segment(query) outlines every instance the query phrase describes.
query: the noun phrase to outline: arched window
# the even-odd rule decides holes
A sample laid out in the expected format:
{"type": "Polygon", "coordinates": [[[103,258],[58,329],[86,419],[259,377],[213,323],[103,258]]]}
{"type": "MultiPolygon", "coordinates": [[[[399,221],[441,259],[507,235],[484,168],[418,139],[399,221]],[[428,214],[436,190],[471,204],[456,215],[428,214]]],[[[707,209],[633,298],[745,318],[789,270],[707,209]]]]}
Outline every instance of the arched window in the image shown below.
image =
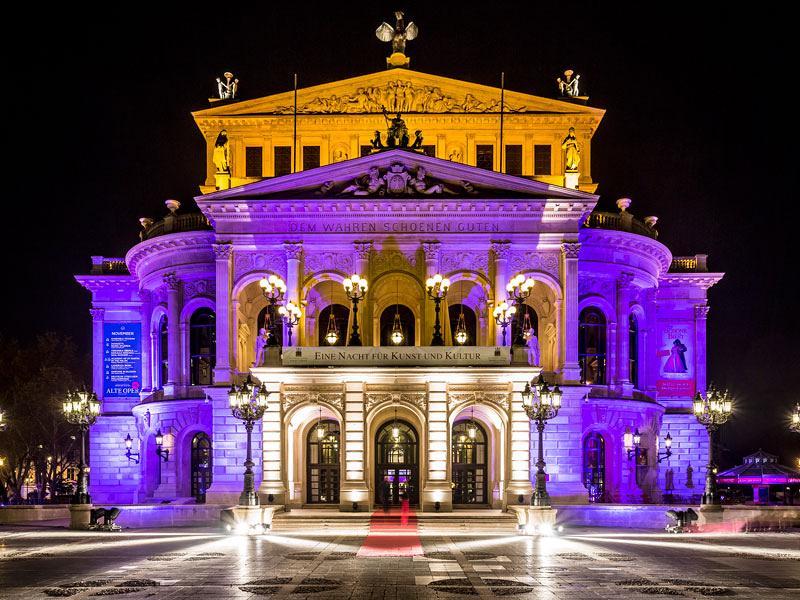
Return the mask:
{"type": "Polygon", "coordinates": [[[453,427],[452,436],[452,464],[453,504],[485,504],[487,500],[487,439],[484,429],[475,421],[469,419],[456,422],[453,427]]]}
{"type": "Polygon", "coordinates": [[[331,304],[323,309],[320,313],[317,321],[318,333],[318,346],[345,346],[348,338],[348,322],[350,310],[346,306],[338,304],[331,304]],[[331,314],[333,315],[338,333],[337,343],[333,344],[329,344],[326,338],[330,321],[331,314]]]}
{"type": "MultiPolygon", "coordinates": [[[[535,310],[526,304],[524,304],[519,318],[524,328],[530,327],[534,330],[534,334],[539,338],[539,329],[538,316],[535,310]]],[[[511,336],[510,340],[513,342],[516,338],[517,328],[517,319],[515,318],[511,324],[511,336]]]]}
{"type": "Polygon", "coordinates": [[[375,495],[376,502],[382,502],[384,493],[388,495],[388,503],[397,505],[406,495],[412,505],[417,505],[419,491],[418,438],[416,430],[409,424],[403,421],[392,420],[384,424],[376,435],[376,451],[377,463],[375,473],[376,480],[375,495]]]}
{"type": "Polygon", "coordinates": [[[639,366],[638,362],[639,346],[638,336],[639,332],[637,318],[632,312],[629,316],[629,379],[635,388],[639,388],[639,366]]]}
{"type": "Polygon", "coordinates": [[[191,495],[195,498],[197,503],[205,503],[205,499],[206,491],[212,483],[213,472],[212,463],[212,447],[210,438],[206,433],[200,432],[193,437],[191,443],[191,495]]]}
{"type": "Polygon", "coordinates": [[[451,337],[453,345],[475,346],[477,338],[477,321],[475,313],[470,307],[462,304],[455,304],[448,307],[448,313],[450,324],[451,337]],[[467,341],[463,344],[459,344],[456,340],[456,329],[458,325],[460,315],[462,314],[462,308],[467,335],[467,341]]]}
{"type": "Polygon", "coordinates": [[[192,385],[213,385],[213,371],[215,364],[216,349],[215,334],[215,313],[209,308],[200,308],[193,313],[190,320],[190,369],[192,385]]]}
{"type": "Polygon", "coordinates": [[[584,438],[583,449],[583,484],[589,492],[589,502],[599,502],[603,501],[605,480],[605,450],[604,439],[601,434],[594,432],[589,434],[584,438]]]}
{"type": "Polygon", "coordinates": [[[413,312],[407,307],[403,305],[391,305],[382,312],[380,319],[380,334],[381,346],[411,346],[415,345],[415,317],[413,312]],[[403,334],[403,342],[400,344],[393,344],[390,338],[394,327],[395,316],[398,312],[400,316],[400,322],[403,334]]]}
{"type": "MultiPolygon", "coordinates": [[[[256,336],[262,328],[266,328],[269,333],[269,320],[268,316],[269,310],[268,306],[262,309],[259,314],[257,320],[257,327],[256,336]]],[[[281,321],[280,317],[277,313],[277,307],[276,305],[275,312],[276,325],[274,329],[274,333],[276,340],[278,346],[282,346],[283,325],[281,321]]]]}
{"type": "Polygon", "coordinates": [[[581,311],[579,321],[579,358],[581,369],[581,382],[585,384],[605,384],[606,360],[606,323],[604,315],[596,308],[589,307],[581,311]]]}
{"type": "Polygon", "coordinates": [[[158,375],[158,387],[163,387],[168,381],[168,347],[169,343],[168,326],[168,320],[166,314],[160,318],[158,327],[157,354],[159,364],[158,375]]]}
{"type": "Polygon", "coordinates": [[[339,424],[333,420],[323,420],[318,422],[309,430],[307,438],[307,481],[308,485],[307,494],[307,503],[318,504],[338,504],[339,500],[340,465],[340,431],[339,424]],[[321,426],[324,433],[321,438],[318,431],[321,426]]]}

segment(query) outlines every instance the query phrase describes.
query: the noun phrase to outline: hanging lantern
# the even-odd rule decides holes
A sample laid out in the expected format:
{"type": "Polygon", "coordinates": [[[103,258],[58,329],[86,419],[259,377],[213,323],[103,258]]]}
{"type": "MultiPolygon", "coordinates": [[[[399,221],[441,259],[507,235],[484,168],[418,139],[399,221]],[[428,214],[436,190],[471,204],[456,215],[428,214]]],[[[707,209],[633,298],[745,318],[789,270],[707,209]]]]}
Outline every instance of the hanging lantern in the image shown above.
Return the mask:
{"type": "Polygon", "coordinates": [[[532,328],[532,324],[531,322],[530,315],[527,310],[527,305],[526,307],[526,311],[524,315],[522,330],[523,332],[523,336],[526,337],[532,328]]]}
{"type": "Polygon", "coordinates": [[[392,429],[392,437],[395,441],[395,442],[399,440],[400,435],[400,431],[399,426],[397,422],[397,410],[395,407],[394,414],[394,419],[392,429]]]}
{"type": "Polygon", "coordinates": [[[390,336],[390,340],[394,345],[398,345],[402,344],[405,338],[402,328],[402,325],[399,312],[395,314],[392,330],[390,336]]]}
{"type": "Polygon", "coordinates": [[[477,436],[477,428],[474,422],[470,422],[468,426],[467,432],[469,437],[471,440],[475,440],[477,436]]]}
{"type": "Polygon", "coordinates": [[[468,335],[465,323],[465,317],[462,309],[458,318],[457,325],[455,331],[454,339],[458,345],[464,345],[468,340],[468,335]]]}
{"type": "Polygon", "coordinates": [[[327,331],[325,337],[326,342],[330,345],[334,345],[338,342],[339,336],[338,329],[336,324],[336,320],[333,313],[332,308],[329,317],[327,331]]]}
{"type": "Polygon", "coordinates": [[[318,426],[317,424],[316,432],[318,440],[322,440],[326,434],[326,429],[323,424],[322,417],[322,412],[320,407],[319,412],[318,426]]]}

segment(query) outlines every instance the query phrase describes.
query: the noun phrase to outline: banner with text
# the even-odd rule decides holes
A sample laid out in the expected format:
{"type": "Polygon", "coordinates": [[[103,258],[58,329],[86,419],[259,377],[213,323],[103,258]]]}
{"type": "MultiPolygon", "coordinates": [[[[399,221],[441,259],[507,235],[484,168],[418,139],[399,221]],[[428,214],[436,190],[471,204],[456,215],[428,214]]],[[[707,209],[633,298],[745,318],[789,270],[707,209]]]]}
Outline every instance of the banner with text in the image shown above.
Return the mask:
{"type": "Polygon", "coordinates": [[[123,322],[104,323],[103,330],[104,343],[103,354],[104,390],[102,395],[106,398],[113,398],[138,396],[141,387],[141,323],[123,322]]]}
{"type": "Polygon", "coordinates": [[[421,366],[454,367],[479,366],[508,366],[511,360],[510,347],[479,347],[441,346],[439,347],[404,347],[400,348],[378,347],[301,347],[284,349],[282,360],[283,366],[306,367],[340,366],[345,367],[376,366],[396,366],[400,367],[421,366]]]}
{"type": "Polygon", "coordinates": [[[658,351],[659,375],[657,382],[657,390],[660,397],[692,397],[695,392],[695,387],[693,345],[694,323],[666,325],[662,328],[659,342],[660,346],[658,351]]]}

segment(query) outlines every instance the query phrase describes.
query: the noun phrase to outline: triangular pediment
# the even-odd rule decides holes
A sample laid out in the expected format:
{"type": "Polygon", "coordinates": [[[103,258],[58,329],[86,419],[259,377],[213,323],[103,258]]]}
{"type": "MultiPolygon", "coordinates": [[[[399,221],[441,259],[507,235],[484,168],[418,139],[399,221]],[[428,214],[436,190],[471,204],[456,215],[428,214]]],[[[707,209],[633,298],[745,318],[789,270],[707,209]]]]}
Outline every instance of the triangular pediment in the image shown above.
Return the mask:
{"type": "MultiPolygon", "coordinates": [[[[418,113],[499,113],[501,89],[498,88],[405,69],[392,69],[300,89],[297,93],[298,114],[380,114],[384,106],[389,112],[418,113]]],[[[196,119],[225,117],[271,115],[292,115],[294,108],[294,91],[288,91],[255,99],[221,103],[192,113],[196,119]]],[[[577,103],[505,90],[505,110],[510,113],[593,115],[599,121],[606,111],[577,103]]]]}
{"type": "Polygon", "coordinates": [[[198,205],[267,200],[372,198],[388,201],[410,198],[446,200],[451,199],[511,199],[573,202],[594,205],[599,196],[526,178],[504,174],[429,156],[408,149],[391,149],[301,172],[263,180],[197,197],[198,205]]]}

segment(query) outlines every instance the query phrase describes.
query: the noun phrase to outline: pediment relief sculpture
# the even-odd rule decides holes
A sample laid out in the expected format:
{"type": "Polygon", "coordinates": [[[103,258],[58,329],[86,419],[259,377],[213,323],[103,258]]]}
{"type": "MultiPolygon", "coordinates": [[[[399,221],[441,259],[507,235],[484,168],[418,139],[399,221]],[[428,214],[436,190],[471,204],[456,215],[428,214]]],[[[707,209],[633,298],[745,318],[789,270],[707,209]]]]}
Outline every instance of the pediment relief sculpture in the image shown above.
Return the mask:
{"type": "MultiPolygon", "coordinates": [[[[425,166],[420,166],[412,173],[407,165],[398,162],[392,164],[387,168],[371,167],[367,173],[356,178],[351,184],[344,187],[337,195],[370,196],[434,195],[466,193],[471,194],[477,193],[469,182],[461,182],[461,190],[455,190],[448,187],[442,182],[429,177],[425,166]]],[[[325,195],[335,190],[336,185],[332,182],[327,182],[317,190],[319,195],[325,195]]]]}
{"type": "MultiPolygon", "coordinates": [[[[297,112],[304,114],[320,113],[325,114],[348,113],[348,114],[393,112],[444,113],[491,113],[500,112],[500,102],[498,98],[483,100],[468,92],[461,99],[445,94],[439,87],[416,85],[412,81],[399,79],[381,86],[359,87],[353,94],[318,96],[307,102],[298,105],[297,112]]],[[[278,114],[293,114],[294,105],[283,105],[277,107],[272,111],[278,114]]],[[[512,106],[506,101],[504,107],[504,112],[523,112],[526,106],[512,106]]]]}

